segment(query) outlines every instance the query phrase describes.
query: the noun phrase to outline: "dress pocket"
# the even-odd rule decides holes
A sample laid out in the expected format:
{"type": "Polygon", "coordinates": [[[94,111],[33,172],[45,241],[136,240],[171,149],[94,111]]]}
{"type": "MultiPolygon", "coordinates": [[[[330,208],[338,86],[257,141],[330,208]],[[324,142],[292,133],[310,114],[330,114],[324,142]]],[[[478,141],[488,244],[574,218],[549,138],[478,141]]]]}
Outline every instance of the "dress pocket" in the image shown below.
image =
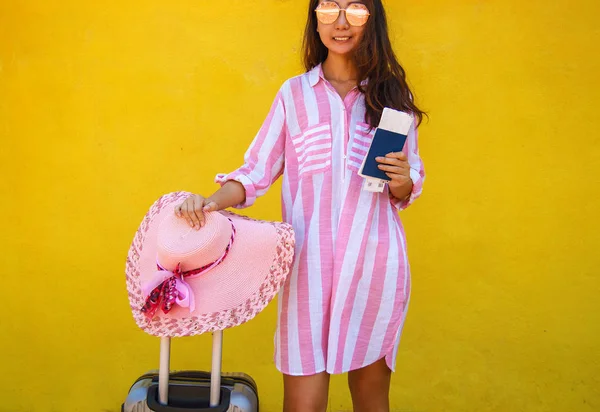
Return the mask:
{"type": "Polygon", "coordinates": [[[298,159],[299,176],[305,176],[323,172],[331,168],[332,144],[331,125],[327,122],[310,127],[297,136],[292,138],[293,145],[298,159]]]}
{"type": "Polygon", "coordinates": [[[347,167],[350,169],[358,172],[360,169],[371,144],[376,128],[372,128],[368,123],[358,122],[356,125],[349,148],[347,159],[347,167]]]}

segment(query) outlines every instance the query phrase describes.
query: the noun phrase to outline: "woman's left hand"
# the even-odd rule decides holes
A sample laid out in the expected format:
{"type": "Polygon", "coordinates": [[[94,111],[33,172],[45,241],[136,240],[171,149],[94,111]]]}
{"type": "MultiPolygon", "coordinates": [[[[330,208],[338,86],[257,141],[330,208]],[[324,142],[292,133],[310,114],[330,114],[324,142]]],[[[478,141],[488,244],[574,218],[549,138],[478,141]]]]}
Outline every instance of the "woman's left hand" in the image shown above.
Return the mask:
{"type": "Polygon", "coordinates": [[[402,152],[388,153],[385,157],[377,157],[376,160],[379,164],[379,169],[384,171],[391,180],[389,184],[391,190],[406,186],[410,183],[412,183],[410,175],[410,166],[406,155],[402,152]]]}

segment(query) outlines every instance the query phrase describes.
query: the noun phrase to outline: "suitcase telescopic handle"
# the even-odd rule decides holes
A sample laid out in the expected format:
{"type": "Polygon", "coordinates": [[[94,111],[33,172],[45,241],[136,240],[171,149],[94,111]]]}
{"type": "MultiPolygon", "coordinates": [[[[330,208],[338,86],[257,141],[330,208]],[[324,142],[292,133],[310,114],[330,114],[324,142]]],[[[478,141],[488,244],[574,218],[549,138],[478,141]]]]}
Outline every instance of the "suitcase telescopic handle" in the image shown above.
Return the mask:
{"type": "Polygon", "coordinates": [[[163,405],[167,405],[168,401],[168,396],[170,368],[170,357],[171,337],[161,337],[160,350],[159,378],[159,383],[158,387],[159,393],[159,402],[163,405]]]}
{"type": "MultiPolygon", "coordinates": [[[[223,331],[213,331],[212,352],[211,381],[210,394],[210,406],[215,407],[219,405],[221,400],[221,377],[222,357],[223,331]]],[[[159,403],[166,406],[168,403],[169,377],[170,373],[170,357],[171,337],[161,337],[159,377],[158,393],[159,403]]]]}
{"type": "Polygon", "coordinates": [[[221,382],[222,355],[223,335],[223,331],[217,331],[213,333],[212,352],[211,382],[210,406],[215,407],[220,404],[221,382]]]}

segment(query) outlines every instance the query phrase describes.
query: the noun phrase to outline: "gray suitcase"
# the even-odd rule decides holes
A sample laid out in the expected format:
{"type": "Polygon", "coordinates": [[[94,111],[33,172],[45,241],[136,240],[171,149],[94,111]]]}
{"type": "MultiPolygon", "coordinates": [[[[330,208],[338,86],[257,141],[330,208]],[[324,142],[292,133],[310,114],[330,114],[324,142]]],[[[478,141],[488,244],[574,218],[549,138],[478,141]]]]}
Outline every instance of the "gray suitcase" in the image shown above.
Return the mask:
{"type": "Polygon", "coordinates": [[[121,410],[125,412],[259,412],[259,407],[257,385],[251,377],[242,373],[231,373],[221,374],[222,344],[223,331],[213,332],[212,372],[184,371],[170,373],[170,338],[161,338],[160,368],[158,372],[150,372],[138,378],[131,388],[121,410]]]}

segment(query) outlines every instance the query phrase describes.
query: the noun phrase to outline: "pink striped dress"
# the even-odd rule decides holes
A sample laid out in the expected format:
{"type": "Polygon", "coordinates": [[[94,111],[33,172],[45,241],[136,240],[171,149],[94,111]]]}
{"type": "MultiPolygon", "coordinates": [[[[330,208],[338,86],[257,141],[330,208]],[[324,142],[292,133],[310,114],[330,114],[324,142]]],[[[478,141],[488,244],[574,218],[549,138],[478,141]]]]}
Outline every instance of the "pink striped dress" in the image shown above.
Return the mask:
{"type": "Polygon", "coordinates": [[[248,207],[269,189],[272,183],[282,175],[282,203],[283,219],[294,226],[297,241],[293,269],[278,297],[278,320],[275,338],[275,363],[280,372],[291,375],[310,375],[324,371],[333,374],[359,369],[385,357],[388,366],[394,371],[397,350],[410,296],[410,278],[404,230],[398,212],[411,204],[421,193],[425,175],[417,144],[417,129],[411,127],[404,152],[408,155],[414,187],[410,198],[403,201],[393,198],[386,187],[385,193],[372,193],[362,190],[363,180],[357,173],[374,133],[365,122],[365,97],[354,88],[343,100],[323,75],[320,65],[309,72],[286,81],[279,90],[268,116],[245,155],[244,164],[232,173],[217,175],[216,182],[222,184],[229,180],[239,181],[246,189],[246,201],[237,208],[248,207]]]}

